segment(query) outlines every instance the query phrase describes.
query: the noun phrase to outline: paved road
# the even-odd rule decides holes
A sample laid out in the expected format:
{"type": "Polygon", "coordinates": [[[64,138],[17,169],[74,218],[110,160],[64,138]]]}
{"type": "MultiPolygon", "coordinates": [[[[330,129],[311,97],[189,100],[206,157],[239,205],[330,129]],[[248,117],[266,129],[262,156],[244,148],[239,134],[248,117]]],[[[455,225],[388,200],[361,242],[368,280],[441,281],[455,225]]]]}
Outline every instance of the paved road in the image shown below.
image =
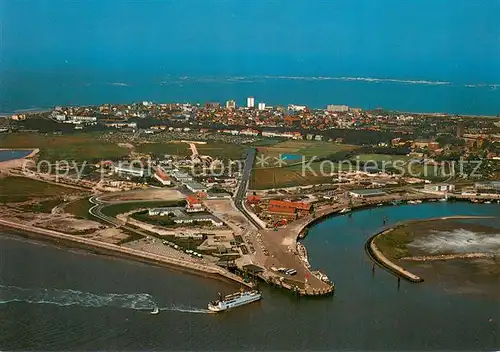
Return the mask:
{"type": "Polygon", "coordinates": [[[256,149],[251,147],[248,151],[246,159],[242,177],[237,191],[234,198],[234,201],[237,208],[248,220],[252,224],[259,230],[263,229],[260,223],[253,218],[252,215],[247,212],[243,205],[247,190],[252,169],[256,154],[256,149]]]}

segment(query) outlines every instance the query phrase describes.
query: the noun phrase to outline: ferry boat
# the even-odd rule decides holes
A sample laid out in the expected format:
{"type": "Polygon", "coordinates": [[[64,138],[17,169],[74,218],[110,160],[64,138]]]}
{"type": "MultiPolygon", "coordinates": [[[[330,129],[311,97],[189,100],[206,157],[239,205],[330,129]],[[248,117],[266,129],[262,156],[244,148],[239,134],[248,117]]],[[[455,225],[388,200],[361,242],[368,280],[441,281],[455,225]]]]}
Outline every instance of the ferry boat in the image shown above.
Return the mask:
{"type": "Polygon", "coordinates": [[[219,299],[211,302],[207,305],[209,310],[215,312],[219,312],[254,302],[260,300],[262,296],[260,291],[256,290],[250,291],[243,291],[224,296],[223,298],[219,292],[219,299]]]}

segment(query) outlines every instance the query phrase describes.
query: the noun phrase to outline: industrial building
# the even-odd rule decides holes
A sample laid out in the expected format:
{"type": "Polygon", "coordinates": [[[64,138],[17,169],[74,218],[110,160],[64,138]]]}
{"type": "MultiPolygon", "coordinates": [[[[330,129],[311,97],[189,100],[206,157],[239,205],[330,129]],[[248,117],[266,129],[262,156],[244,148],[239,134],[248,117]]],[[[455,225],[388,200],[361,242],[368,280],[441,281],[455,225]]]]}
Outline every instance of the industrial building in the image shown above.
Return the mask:
{"type": "Polygon", "coordinates": [[[378,197],[387,195],[387,194],[384,190],[376,189],[363,189],[361,190],[355,190],[349,191],[349,195],[355,198],[361,198],[361,199],[374,197],[378,197]]]}
{"type": "Polygon", "coordinates": [[[270,200],[268,205],[267,212],[268,214],[284,216],[292,218],[293,217],[297,217],[297,215],[306,215],[310,213],[312,206],[310,203],[296,202],[276,200],[270,200]]]}
{"type": "Polygon", "coordinates": [[[176,170],[171,173],[171,176],[176,180],[180,182],[189,182],[193,181],[193,177],[187,173],[176,170]]]}
{"type": "Polygon", "coordinates": [[[207,187],[199,183],[195,182],[184,182],[184,184],[191,192],[196,193],[200,192],[205,193],[207,192],[207,187]]]}
{"type": "Polygon", "coordinates": [[[439,183],[435,184],[428,184],[424,186],[424,190],[430,192],[454,192],[455,190],[455,185],[451,184],[443,183],[439,183]]]}
{"type": "Polygon", "coordinates": [[[142,168],[134,167],[130,165],[120,165],[118,166],[114,166],[114,172],[120,175],[121,176],[125,176],[144,177],[149,176],[149,171],[146,169],[142,168]]]}
{"type": "Polygon", "coordinates": [[[486,181],[482,182],[476,182],[475,184],[475,188],[477,192],[488,193],[500,193],[500,181],[486,181]]]}

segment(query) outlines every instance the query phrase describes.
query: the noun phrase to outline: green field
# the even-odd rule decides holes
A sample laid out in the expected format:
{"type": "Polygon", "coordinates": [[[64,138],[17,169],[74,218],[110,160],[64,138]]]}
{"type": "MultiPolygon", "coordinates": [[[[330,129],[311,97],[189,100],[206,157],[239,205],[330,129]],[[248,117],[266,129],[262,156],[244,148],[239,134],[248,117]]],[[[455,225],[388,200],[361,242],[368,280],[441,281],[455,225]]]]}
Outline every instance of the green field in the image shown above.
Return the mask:
{"type": "Polygon", "coordinates": [[[357,160],[365,162],[369,161],[380,162],[393,162],[401,160],[405,162],[406,163],[412,158],[405,155],[397,155],[375,154],[360,154],[353,158],[353,160],[357,160]]]}
{"type": "Polygon", "coordinates": [[[87,219],[89,218],[89,214],[88,211],[89,209],[92,205],[89,201],[87,197],[68,203],[64,206],[64,210],[65,212],[73,215],[78,218],[87,219]]]}
{"type": "Polygon", "coordinates": [[[52,209],[57,206],[64,202],[62,198],[55,198],[53,199],[49,199],[40,201],[34,204],[24,205],[18,207],[21,209],[29,212],[46,213],[51,213],[52,209]]]}
{"type": "Polygon", "coordinates": [[[46,135],[34,133],[15,133],[0,135],[0,148],[7,148],[40,149],[39,158],[53,162],[60,160],[74,161],[85,161],[94,162],[107,159],[118,159],[127,156],[129,152],[128,149],[120,147],[117,144],[109,142],[100,138],[101,135],[97,133],[88,133],[65,135],[46,135]]]}
{"type": "Polygon", "coordinates": [[[34,199],[54,197],[63,198],[61,197],[73,195],[78,191],[74,189],[53,184],[44,182],[22,177],[8,176],[10,177],[0,178],[0,203],[12,203],[28,201],[34,199]]]}
{"type": "MultiPolygon", "coordinates": [[[[286,154],[291,154],[297,157],[286,161],[287,164],[295,164],[303,161],[303,156],[306,161],[314,157],[321,158],[340,152],[347,152],[358,148],[355,146],[343,144],[336,144],[331,142],[300,140],[289,140],[269,146],[257,147],[258,153],[263,156],[268,157],[271,163],[280,156],[286,156],[286,154]]],[[[263,167],[263,165],[256,164],[256,167],[263,167]]]]}
{"type": "Polygon", "coordinates": [[[248,147],[236,144],[232,144],[220,142],[207,142],[207,144],[198,144],[196,145],[199,155],[208,155],[214,158],[227,160],[228,159],[236,160],[243,159],[246,155],[248,147]]]}
{"type": "MultiPolygon", "coordinates": [[[[206,144],[195,144],[199,155],[207,155],[213,158],[224,159],[241,159],[245,157],[247,148],[243,146],[221,142],[207,141],[206,144]]],[[[172,142],[167,142],[163,143],[144,143],[137,146],[135,150],[140,153],[156,155],[157,156],[168,155],[183,156],[183,157],[192,155],[192,152],[188,143],[172,142]]]]}
{"type": "Polygon", "coordinates": [[[184,143],[145,143],[138,145],[135,149],[138,153],[150,154],[158,156],[168,155],[183,156],[187,156],[191,155],[191,151],[188,144],[184,143]]]}
{"type": "Polygon", "coordinates": [[[182,200],[183,201],[149,201],[129,202],[125,203],[113,204],[106,206],[101,209],[103,214],[111,217],[115,217],[120,214],[126,213],[137,209],[155,207],[163,207],[184,206],[186,201],[182,200]]]}
{"type": "Polygon", "coordinates": [[[310,185],[328,183],[332,183],[332,179],[337,177],[335,170],[336,170],[336,163],[332,169],[329,164],[323,164],[323,172],[321,172],[321,165],[318,161],[310,164],[310,170],[302,165],[293,165],[277,168],[253,168],[250,180],[250,189],[262,189],[279,188],[310,185]]]}

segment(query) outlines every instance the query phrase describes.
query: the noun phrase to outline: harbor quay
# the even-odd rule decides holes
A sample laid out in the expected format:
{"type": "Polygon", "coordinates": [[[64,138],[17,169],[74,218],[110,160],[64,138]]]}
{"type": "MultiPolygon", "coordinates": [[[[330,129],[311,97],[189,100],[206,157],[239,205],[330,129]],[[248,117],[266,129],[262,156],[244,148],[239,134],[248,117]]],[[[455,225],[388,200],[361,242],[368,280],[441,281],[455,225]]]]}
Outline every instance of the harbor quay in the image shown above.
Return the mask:
{"type": "MultiPolygon", "coordinates": [[[[265,242],[270,255],[259,264],[267,269],[258,276],[267,282],[292,291],[296,291],[301,295],[328,295],[334,292],[334,282],[326,282],[316,275],[314,275],[307,258],[307,250],[299,241],[306,236],[310,227],[330,216],[342,215],[349,216],[350,213],[342,213],[348,207],[349,211],[393,203],[398,204],[405,202],[422,201],[436,201],[443,198],[442,194],[424,193],[419,193],[402,196],[389,196],[375,197],[361,201],[355,200],[318,208],[313,215],[306,216],[276,230],[266,230],[260,232],[265,242]],[[292,279],[280,280],[281,276],[268,269],[272,267],[284,267],[296,269],[297,273],[292,279]]],[[[423,279],[388,260],[373,243],[373,239],[379,235],[384,234],[390,230],[384,227],[381,219],[382,230],[376,233],[366,244],[367,255],[377,264],[399,276],[413,282],[422,282],[423,279]]],[[[498,199],[496,195],[485,195],[481,196],[471,195],[456,195],[455,199],[465,201],[489,200],[498,199]]],[[[472,218],[463,216],[445,218],[472,218]]]]}

